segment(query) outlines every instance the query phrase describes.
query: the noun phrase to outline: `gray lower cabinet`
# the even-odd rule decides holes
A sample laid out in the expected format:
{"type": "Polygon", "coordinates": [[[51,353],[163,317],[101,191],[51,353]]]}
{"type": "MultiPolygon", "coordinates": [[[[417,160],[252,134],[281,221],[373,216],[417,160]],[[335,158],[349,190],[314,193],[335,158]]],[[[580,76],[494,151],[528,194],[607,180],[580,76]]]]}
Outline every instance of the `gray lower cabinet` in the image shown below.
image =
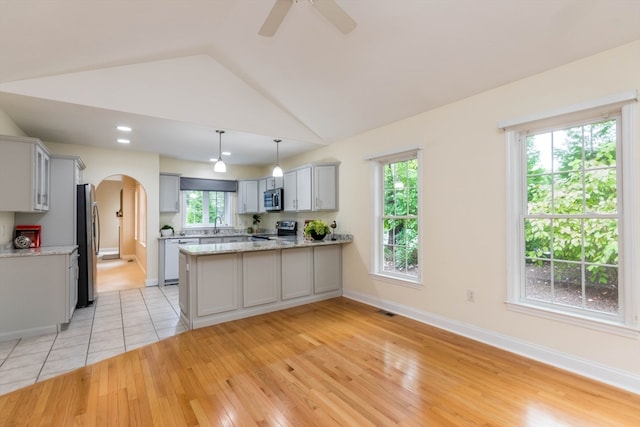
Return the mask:
{"type": "Polygon", "coordinates": [[[32,256],[0,257],[0,328],[0,341],[57,332],[60,324],[68,323],[73,313],[77,299],[76,261],[77,251],[73,249],[72,253],[32,256]]]}
{"type": "Polygon", "coordinates": [[[265,251],[263,252],[247,252],[242,255],[242,261],[243,303],[243,307],[250,307],[275,302],[278,300],[278,293],[280,281],[280,261],[281,251],[265,251]]]}
{"type": "Polygon", "coordinates": [[[282,299],[285,300],[311,295],[313,286],[313,247],[306,247],[284,250],[283,249],[281,257],[282,275],[282,299]]]}
{"type": "Polygon", "coordinates": [[[342,292],[341,244],[333,245],[307,245],[292,248],[222,253],[191,254],[183,252],[179,253],[179,302],[182,319],[189,329],[193,329],[228,321],[340,296],[342,292]]]}
{"type": "Polygon", "coordinates": [[[313,271],[314,275],[314,292],[319,293],[338,290],[342,288],[342,270],[341,266],[342,254],[342,249],[341,245],[334,245],[330,246],[318,246],[314,247],[313,259],[314,265],[313,271]]]}
{"type": "MultiPolygon", "coordinates": [[[[195,303],[197,316],[200,317],[233,310],[239,308],[237,295],[240,285],[240,281],[239,274],[241,262],[241,255],[235,254],[223,254],[219,255],[211,255],[199,257],[196,264],[196,281],[197,285],[196,294],[197,297],[195,303]]],[[[193,295],[190,295],[190,301],[193,301],[193,295]]]]}

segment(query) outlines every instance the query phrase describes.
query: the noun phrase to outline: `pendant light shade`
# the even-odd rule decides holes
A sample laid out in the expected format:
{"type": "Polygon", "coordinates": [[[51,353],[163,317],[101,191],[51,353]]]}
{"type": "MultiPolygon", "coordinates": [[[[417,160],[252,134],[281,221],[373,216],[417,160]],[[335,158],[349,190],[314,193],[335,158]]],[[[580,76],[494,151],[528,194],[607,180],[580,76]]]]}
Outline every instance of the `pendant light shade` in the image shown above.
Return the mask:
{"type": "Polygon", "coordinates": [[[214,166],[214,171],[217,172],[222,173],[226,173],[226,166],[222,159],[221,141],[222,135],[226,131],[222,130],[216,130],[216,131],[219,135],[219,156],[214,166]]]}
{"type": "Polygon", "coordinates": [[[283,171],[279,164],[279,143],[282,141],[279,139],[275,139],[274,141],[276,144],[277,154],[277,158],[276,165],[273,170],[272,175],[274,177],[282,177],[283,175],[283,171]]]}

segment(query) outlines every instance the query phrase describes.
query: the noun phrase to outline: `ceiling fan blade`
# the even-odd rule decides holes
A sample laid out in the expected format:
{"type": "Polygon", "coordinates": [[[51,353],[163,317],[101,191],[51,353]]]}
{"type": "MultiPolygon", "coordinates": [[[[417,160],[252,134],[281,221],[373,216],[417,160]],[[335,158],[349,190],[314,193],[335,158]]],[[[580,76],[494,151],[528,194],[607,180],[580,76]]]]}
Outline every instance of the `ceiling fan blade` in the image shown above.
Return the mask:
{"type": "Polygon", "coordinates": [[[310,1],[322,15],[343,33],[346,34],[354,30],[358,24],[333,0],[310,0],[310,1]]]}
{"type": "Polygon", "coordinates": [[[274,35],[278,29],[292,5],[294,0],[276,0],[275,4],[267,17],[263,25],[259,31],[258,34],[265,37],[270,37],[274,35]]]}

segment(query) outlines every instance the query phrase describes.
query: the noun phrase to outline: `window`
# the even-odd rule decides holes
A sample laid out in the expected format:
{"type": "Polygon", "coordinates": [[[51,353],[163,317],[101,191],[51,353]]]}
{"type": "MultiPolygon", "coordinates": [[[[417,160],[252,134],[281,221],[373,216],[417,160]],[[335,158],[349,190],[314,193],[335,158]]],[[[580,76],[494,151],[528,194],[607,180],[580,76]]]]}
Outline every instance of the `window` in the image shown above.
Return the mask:
{"type": "Polygon", "coordinates": [[[508,299],[510,303],[554,314],[637,327],[638,305],[632,296],[637,290],[638,269],[629,265],[639,243],[632,218],[637,218],[638,187],[634,178],[638,176],[637,141],[632,130],[637,119],[635,102],[608,108],[606,114],[596,114],[593,110],[526,123],[526,130],[521,126],[507,131],[508,166],[508,299]]]}
{"type": "Polygon", "coordinates": [[[184,213],[184,227],[208,227],[219,226],[228,227],[232,225],[231,221],[230,206],[228,192],[216,191],[187,190],[189,191],[182,191],[183,197],[184,213]]]}
{"type": "Polygon", "coordinates": [[[374,233],[375,243],[373,249],[373,273],[387,277],[398,279],[408,282],[420,283],[421,275],[419,263],[420,257],[419,209],[420,205],[420,173],[419,150],[413,150],[371,158],[373,167],[375,191],[374,204],[374,233]]]}

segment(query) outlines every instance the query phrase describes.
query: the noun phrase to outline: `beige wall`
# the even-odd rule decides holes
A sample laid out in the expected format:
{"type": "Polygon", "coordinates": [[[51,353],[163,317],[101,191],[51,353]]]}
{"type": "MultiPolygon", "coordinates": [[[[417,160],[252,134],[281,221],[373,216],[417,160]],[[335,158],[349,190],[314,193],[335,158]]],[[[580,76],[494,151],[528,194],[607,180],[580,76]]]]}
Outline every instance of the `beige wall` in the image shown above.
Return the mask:
{"type": "Polygon", "coordinates": [[[150,236],[157,236],[159,228],[159,200],[158,196],[159,178],[159,154],[140,152],[127,149],[105,149],[89,146],[51,142],[45,142],[50,151],[55,154],[75,155],[81,157],[86,166],[84,173],[84,180],[97,186],[101,181],[110,176],[115,175],[128,176],[142,185],[146,191],[147,201],[147,241],[146,254],[136,250],[135,244],[127,254],[141,256],[140,263],[142,267],[146,269],[146,279],[147,285],[157,284],[158,254],[157,240],[150,236]]]}
{"type": "Polygon", "coordinates": [[[120,191],[123,185],[119,177],[118,180],[103,180],[96,188],[96,199],[100,212],[100,228],[101,250],[108,249],[117,249],[119,246],[119,237],[120,219],[116,216],[116,212],[120,209],[120,191]]]}
{"type": "Polygon", "coordinates": [[[123,201],[123,211],[122,226],[120,230],[120,235],[121,243],[120,245],[122,257],[134,257],[136,254],[136,244],[134,234],[135,221],[134,210],[136,191],[136,181],[128,176],[124,176],[122,181],[123,201]]]}
{"type": "Polygon", "coordinates": [[[340,159],[340,211],[335,218],[342,229],[355,235],[355,242],[344,249],[344,291],[368,300],[388,302],[414,311],[486,332],[494,338],[526,343],[531,348],[538,346],[595,368],[603,366],[613,371],[619,370],[624,375],[640,375],[640,338],[637,332],[622,336],[514,312],[506,309],[505,136],[497,127],[498,121],[546,111],[640,88],[640,41],[444,106],[332,145],[319,151],[285,162],[288,167],[322,157],[340,159]],[[366,155],[412,145],[423,145],[422,238],[422,268],[425,287],[416,289],[380,281],[369,275],[372,220],[369,163],[362,158],[366,155]],[[475,289],[476,303],[466,302],[466,289],[475,289]]]}

